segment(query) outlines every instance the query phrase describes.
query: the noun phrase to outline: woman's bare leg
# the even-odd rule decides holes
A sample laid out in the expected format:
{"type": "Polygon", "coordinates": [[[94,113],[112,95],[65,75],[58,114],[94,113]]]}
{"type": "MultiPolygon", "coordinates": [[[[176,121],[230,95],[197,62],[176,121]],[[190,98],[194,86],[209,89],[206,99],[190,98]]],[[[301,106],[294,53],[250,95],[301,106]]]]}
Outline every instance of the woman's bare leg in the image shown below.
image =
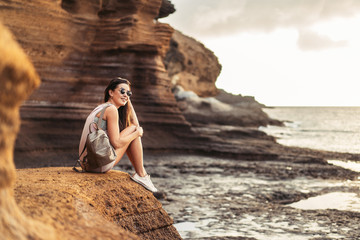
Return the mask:
{"type": "Polygon", "coordinates": [[[119,163],[119,162],[125,153],[129,145],[128,143],[127,145],[121,148],[115,150],[117,155],[117,158],[116,158],[114,166],[119,163]]]}
{"type": "MultiPolygon", "coordinates": [[[[129,147],[129,146],[131,143],[131,142],[120,148],[116,149],[117,158],[116,159],[114,166],[119,162],[129,147]]],[[[130,126],[121,131],[120,136],[125,136],[130,134],[136,130],[136,126],[130,126]]]]}
{"type": "MultiPolygon", "coordinates": [[[[146,176],[146,172],[143,165],[143,149],[141,140],[140,136],[135,139],[121,148],[117,149],[116,148],[117,158],[114,165],[116,165],[121,159],[125,153],[126,152],[137,174],[142,177],[146,176]]],[[[136,126],[133,125],[126,128],[122,131],[121,130],[120,136],[125,136],[130,134],[136,130],[136,126]]]]}
{"type": "Polygon", "coordinates": [[[137,174],[141,177],[143,177],[147,175],[143,165],[143,149],[141,139],[142,138],[138,137],[131,142],[126,152],[137,174]]]}

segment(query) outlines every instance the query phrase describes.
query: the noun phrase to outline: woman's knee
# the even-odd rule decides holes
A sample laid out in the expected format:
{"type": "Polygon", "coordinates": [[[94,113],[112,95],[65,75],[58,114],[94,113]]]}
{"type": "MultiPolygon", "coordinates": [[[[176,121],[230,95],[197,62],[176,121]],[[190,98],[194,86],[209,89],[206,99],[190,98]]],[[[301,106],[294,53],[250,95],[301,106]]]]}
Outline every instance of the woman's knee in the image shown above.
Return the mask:
{"type": "Polygon", "coordinates": [[[131,125],[128,127],[130,130],[131,131],[133,132],[134,130],[135,132],[137,127],[135,125],[131,125]]]}
{"type": "Polygon", "coordinates": [[[134,125],[132,125],[126,128],[120,132],[120,136],[122,136],[130,134],[135,131],[136,131],[136,126],[134,125]]]}

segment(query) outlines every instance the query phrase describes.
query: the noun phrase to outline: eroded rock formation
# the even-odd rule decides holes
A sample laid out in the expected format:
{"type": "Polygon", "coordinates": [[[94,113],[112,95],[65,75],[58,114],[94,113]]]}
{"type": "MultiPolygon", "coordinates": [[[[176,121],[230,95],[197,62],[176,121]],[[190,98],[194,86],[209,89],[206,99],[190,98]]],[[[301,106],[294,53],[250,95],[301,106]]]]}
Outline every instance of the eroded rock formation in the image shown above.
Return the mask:
{"type": "MultiPolygon", "coordinates": [[[[187,120],[194,125],[200,125],[215,124],[232,126],[253,127],[265,126],[271,123],[280,123],[280,121],[271,120],[266,113],[262,111],[260,104],[255,101],[247,102],[250,105],[245,105],[246,103],[242,97],[240,102],[233,102],[229,101],[227,102],[221,101],[214,97],[202,98],[198,96],[192,91],[185,91],[179,86],[174,87],[174,93],[178,103],[178,105],[187,120]]],[[[227,96],[230,97],[229,93],[227,96]]]]}
{"type": "Polygon", "coordinates": [[[163,209],[160,202],[148,191],[140,185],[132,181],[127,173],[112,170],[106,174],[80,174],[73,171],[69,168],[43,168],[39,169],[25,169],[17,170],[18,178],[15,189],[15,198],[22,210],[29,216],[39,221],[48,222],[57,232],[59,239],[153,239],[164,239],[175,240],[181,238],[174,226],[172,226],[173,221],[163,209]]]}
{"type": "MultiPolygon", "coordinates": [[[[221,138],[193,128],[180,111],[171,89],[171,82],[163,63],[173,30],[169,25],[160,23],[154,19],[165,13],[160,13],[163,0],[116,1],[84,0],[68,0],[56,1],[42,0],[26,1],[15,0],[0,2],[0,18],[13,32],[19,42],[32,61],[42,81],[41,85],[21,107],[22,126],[15,146],[15,163],[18,168],[31,167],[62,166],[72,165],[77,156],[79,140],[85,119],[92,109],[102,101],[104,89],[110,79],[117,75],[131,79],[133,95],[132,100],[144,130],[143,142],[145,150],[193,152],[217,154],[229,154],[236,157],[249,156],[253,153],[255,157],[274,155],[274,150],[255,145],[251,149],[246,146],[235,146],[232,140],[221,138]]],[[[212,80],[210,85],[214,87],[215,80],[220,70],[220,67],[214,59],[214,67],[201,69],[198,86],[209,71],[212,80]]],[[[206,58],[206,54],[195,61],[186,57],[186,64],[197,64],[206,58]]],[[[208,86],[207,79],[203,89],[215,89],[208,86]]],[[[188,74],[195,74],[199,70],[195,69],[188,74]]],[[[252,138],[256,142],[257,134],[252,138]]],[[[199,55],[194,53],[194,59],[199,55]]]]}
{"type": "Polygon", "coordinates": [[[178,31],[175,31],[170,42],[170,47],[164,59],[165,64],[172,82],[172,86],[179,85],[183,87],[187,91],[194,91],[198,96],[203,97],[215,96],[218,92],[215,82],[221,70],[221,66],[217,58],[213,52],[205,47],[203,44],[192,38],[185,35],[178,31]]]}
{"type": "Polygon", "coordinates": [[[13,159],[13,153],[15,140],[20,124],[19,111],[20,105],[36,87],[40,84],[40,80],[34,68],[28,58],[13,39],[9,31],[0,23],[0,114],[0,239],[58,239],[53,228],[43,224],[25,216],[23,212],[16,205],[13,195],[13,189],[15,181],[15,169],[13,159]]]}
{"type": "Polygon", "coordinates": [[[13,32],[19,42],[31,59],[42,80],[41,86],[24,104],[21,110],[23,120],[20,133],[17,140],[15,160],[18,167],[25,167],[30,162],[39,167],[54,165],[54,160],[71,163],[75,159],[82,126],[87,115],[103,98],[103,92],[109,80],[117,75],[127,78],[132,82],[133,97],[132,99],[145,132],[143,139],[145,149],[163,149],[186,148],[186,143],[176,136],[190,131],[190,127],[179,110],[170,88],[170,81],[161,59],[167,50],[173,29],[168,25],[153,20],[159,16],[162,0],[119,1],[83,0],[74,0],[50,1],[46,0],[24,1],[16,0],[0,2],[0,18],[13,32]]]}

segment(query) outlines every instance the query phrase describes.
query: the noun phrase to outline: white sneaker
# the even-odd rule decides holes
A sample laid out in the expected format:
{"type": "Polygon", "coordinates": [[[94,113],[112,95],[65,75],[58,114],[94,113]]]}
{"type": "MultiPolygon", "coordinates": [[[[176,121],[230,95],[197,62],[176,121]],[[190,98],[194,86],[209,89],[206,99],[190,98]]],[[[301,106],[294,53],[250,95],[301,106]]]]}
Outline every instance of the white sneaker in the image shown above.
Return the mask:
{"type": "Polygon", "coordinates": [[[150,178],[150,175],[147,174],[146,176],[142,177],[141,177],[136,173],[132,176],[130,176],[131,179],[136,182],[140,184],[144,187],[150,191],[154,193],[158,191],[153,184],[150,178]]]}

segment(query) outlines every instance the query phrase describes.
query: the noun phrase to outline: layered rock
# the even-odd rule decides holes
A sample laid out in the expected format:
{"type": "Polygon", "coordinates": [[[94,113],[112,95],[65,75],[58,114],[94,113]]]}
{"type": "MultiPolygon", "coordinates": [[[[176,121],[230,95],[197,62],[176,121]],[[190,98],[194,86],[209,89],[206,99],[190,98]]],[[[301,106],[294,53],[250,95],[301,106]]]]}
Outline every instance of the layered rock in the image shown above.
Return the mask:
{"type": "Polygon", "coordinates": [[[21,110],[23,120],[20,133],[17,140],[15,160],[18,167],[25,167],[30,162],[39,167],[54,165],[54,160],[69,163],[75,159],[81,132],[86,116],[103,98],[103,92],[110,79],[117,76],[128,78],[132,83],[133,96],[132,100],[145,133],[143,139],[144,147],[148,149],[160,149],[187,148],[187,144],[176,136],[190,131],[190,127],[179,110],[170,88],[170,81],[161,59],[167,50],[173,30],[169,25],[160,23],[154,20],[160,14],[159,10],[163,1],[159,0],[122,1],[76,0],[49,1],[45,0],[25,1],[15,0],[0,2],[0,18],[12,31],[33,62],[42,80],[41,86],[24,104],[21,110]]]}
{"type": "Polygon", "coordinates": [[[221,70],[221,66],[215,54],[201,43],[196,40],[177,31],[175,31],[171,38],[170,47],[164,59],[164,62],[169,74],[173,86],[179,85],[187,91],[194,91],[198,96],[203,97],[215,96],[218,92],[215,83],[221,70]]]}
{"type": "MultiPolygon", "coordinates": [[[[25,1],[16,0],[0,2],[0,18],[14,33],[19,42],[31,59],[42,80],[42,84],[21,107],[22,126],[15,146],[15,163],[18,168],[72,165],[77,156],[79,139],[86,117],[96,105],[102,102],[104,88],[110,79],[116,76],[122,76],[131,80],[133,94],[132,101],[145,132],[142,139],[146,150],[167,151],[186,151],[216,154],[231,154],[236,157],[251,155],[253,149],[255,158],[273,156],[274,152],[270,149],[256,145],[252,147],[232,146],[236,144],[231,140],[225,139],[194,129],[184,117],[178,106],[171,89],[171,82],[163,63],[173,30],[169,25],[157,22],[155,19],[165,14],[160,12],[163,1],[159,0],[122,1],[78,0],[69,0],[55,1],[43,0],[25,1]]],[[[202,68],[205,74],[199,72],[199,81],[209,71],[213,83],[221,69],[214,59],[214,68],[202,68]]],[[[195,60],[189,58],[185,64],[195,65],[195,60]]],[[[198,58],[199,62],[206,58],[206,54],[198,58]]],[[[199,71],[195,69],[188,74],[194,74],[199,71]]],[[[199,55],[194,51],[194,59],[199,55]]],[[[252,137],[256,141],[257,133],[252,137]]]]}

